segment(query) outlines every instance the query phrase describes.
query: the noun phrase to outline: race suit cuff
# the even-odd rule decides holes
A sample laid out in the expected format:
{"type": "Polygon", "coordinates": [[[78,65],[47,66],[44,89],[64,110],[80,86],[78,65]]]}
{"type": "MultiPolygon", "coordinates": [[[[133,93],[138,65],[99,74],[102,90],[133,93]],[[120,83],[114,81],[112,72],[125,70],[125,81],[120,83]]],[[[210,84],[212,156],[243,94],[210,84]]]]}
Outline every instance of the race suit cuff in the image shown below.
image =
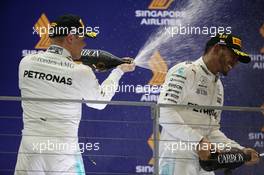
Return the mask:
{"type": "Polygon", "coordinates": [[[191,134],[190,138],[192,145],[192,149],[194,149],[194,151],[197,147],[197,146],[204,137],[198,133],[196,132],[192,132],[192,136],[191,134]]]}
{"type": "Polygon", "coordinates": [[[203,138],[203,136],[196,131],[194,130],[190,130],[192,131],[188,133],[187,137],[185,137],[185,141],[187,138],[187,141],[192,143],[199,144],[199,143],[203,138]]]}
{"type": "Polygon", "coordinates": [[[230,147],[233,147],[237,148],[241,150],[242,150],[246,147],[244,147],[238,144],[233,145],[230,147]]]}
{"type": "Polygon", "coordinates": [[[111,75],[112,75],[114,79],[119,80],[122,76],[124,73],[120,68],[115,68],[117,69],[112,70],[111,75]]]}
{"type": "Polygon", "coordinates": [[[199,143],[203,138],[203,136],[196,132],[194,132],[192,136],[192,141],[199,143]]]}

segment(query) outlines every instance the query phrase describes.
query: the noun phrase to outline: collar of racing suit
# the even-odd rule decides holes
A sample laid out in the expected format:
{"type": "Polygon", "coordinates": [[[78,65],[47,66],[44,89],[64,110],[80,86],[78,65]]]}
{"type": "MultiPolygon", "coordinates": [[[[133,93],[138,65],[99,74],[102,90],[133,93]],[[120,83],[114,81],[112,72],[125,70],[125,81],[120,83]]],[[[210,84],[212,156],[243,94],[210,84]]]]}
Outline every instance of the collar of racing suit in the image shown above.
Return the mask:
{"type": "Polygon", "coordinates": [[[219,78],[219,74],[216,75],[214,74],[209,70],[204,62],[203,57],[201,57],[197,60],[197,64],[198,63],[200,67],[207,76],[208,74],[208,78],[209,76],[213,82],[214,80],[216,83],[219,78]]]}
{"type": "Polygon", "coordinates": [[[51,44],[47,50],[47,52],[57,54],[67,58],[69,61],[73,61],[72,57],[69,51],[66,49],[58,45],[53,44],[52,46],[51,44]]]}

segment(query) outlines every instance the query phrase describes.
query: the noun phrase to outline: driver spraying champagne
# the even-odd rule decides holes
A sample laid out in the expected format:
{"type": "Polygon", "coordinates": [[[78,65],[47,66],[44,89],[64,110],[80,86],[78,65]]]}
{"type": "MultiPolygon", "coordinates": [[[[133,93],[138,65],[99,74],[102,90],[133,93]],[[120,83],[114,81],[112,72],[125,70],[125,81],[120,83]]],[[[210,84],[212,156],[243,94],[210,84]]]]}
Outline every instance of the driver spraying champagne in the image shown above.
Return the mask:
{"type": "MultiPolygon", "coordinates": [[[[58,29],[59,32],[50,34],[51,44],[45,52],[26,56],[21,61],[19,65],[19,87],[21,91],[21,96],[27,98],[32,98],[81,100],[89,100],[110,101],[117,90],[119,81],[124,73],[134,71],[135,67],[134,63],[121,63],[112,67],[116,67],[100,85],[93,71],[90,67],[83,64],[78,64],[74,62],[80,59],[82,50],[86,45],[85,38],[92,38],[96,37],[90,33],[73,33],[72,30],[80,32],[84,27],[81,19],[79,16],[67,14],[59,17],[51,23],[52,27],[58,29]],[[59,31],[60,28],[68,30],[59,31]]],[[[17,159],[15,171],[15,175],[41,175],[54,173],[75,175],[86,174],[81,153],[78,142],[78,131],[82,113],[82,104],[64,101],[44,101],[22,101],[24,127],[22,131],[22,138],[17,159]],[[52,147],[49,145],[56,145],[52,147]]],[[[85,103],[88,106],[97,109],[104,109],[106,104],[85,103]]],[[[132,58],[124,58],[130,60],[132,58]]]]}

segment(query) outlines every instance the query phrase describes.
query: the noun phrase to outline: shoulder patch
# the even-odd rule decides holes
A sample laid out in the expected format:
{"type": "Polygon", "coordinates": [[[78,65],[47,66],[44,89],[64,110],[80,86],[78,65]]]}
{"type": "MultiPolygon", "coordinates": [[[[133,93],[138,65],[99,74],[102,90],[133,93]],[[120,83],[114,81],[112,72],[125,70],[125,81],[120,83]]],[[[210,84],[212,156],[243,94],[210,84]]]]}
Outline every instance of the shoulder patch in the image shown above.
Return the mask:
{"type": "Polygon", "coordinates": [[[184,75],[185,69],[184,67],[180,67],[180,68],[176,70],[176,74],[182,76],[184,75]]]}
{"type": "Polygon", "coordinates": [[[181,62],[173,66],[169,71],[169,73],[174,75],[175,76],[185,77],[187,73],[187,72],[191,71],[191,67],[192,68],[194,64],[192,64],[189,60],[188,63],[185,61],[183,62],[181,62]]]}

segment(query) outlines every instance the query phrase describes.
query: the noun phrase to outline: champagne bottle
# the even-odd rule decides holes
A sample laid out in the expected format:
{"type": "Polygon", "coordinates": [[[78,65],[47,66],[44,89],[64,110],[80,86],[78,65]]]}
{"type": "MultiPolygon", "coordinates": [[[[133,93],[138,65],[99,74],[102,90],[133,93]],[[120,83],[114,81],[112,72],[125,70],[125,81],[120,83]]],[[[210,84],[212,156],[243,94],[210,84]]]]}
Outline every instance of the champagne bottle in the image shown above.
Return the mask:
{"type": "Polygon", "coordinates": [[[81,55],[81,61],[84,65],[88,65],[89,66],[93,69],[100,72],[106,71],[110,69],[114,68],[121,64],[128,63],[129,65],[132,61],[133,60],[129,60],[118,58],[120,57],[115,56],[110,53],[103,50],[87,49],[83,49],[81,55]]]}
{"type": "Polygon", "coordinates": [[[251,160],[251,155],[248,155],[246,154],[241,150],[237,148],[232,148],[232,149],[228,151],[211,153],[209,160],[199,160],[200,166],[206,171],[212,171],[222,169],[231,170],[236,168],[242,165],[246,162],[251,160]]]}

